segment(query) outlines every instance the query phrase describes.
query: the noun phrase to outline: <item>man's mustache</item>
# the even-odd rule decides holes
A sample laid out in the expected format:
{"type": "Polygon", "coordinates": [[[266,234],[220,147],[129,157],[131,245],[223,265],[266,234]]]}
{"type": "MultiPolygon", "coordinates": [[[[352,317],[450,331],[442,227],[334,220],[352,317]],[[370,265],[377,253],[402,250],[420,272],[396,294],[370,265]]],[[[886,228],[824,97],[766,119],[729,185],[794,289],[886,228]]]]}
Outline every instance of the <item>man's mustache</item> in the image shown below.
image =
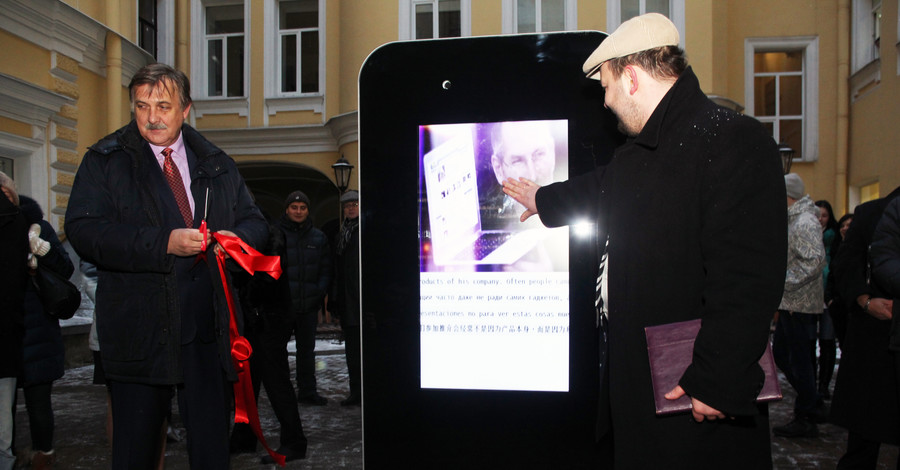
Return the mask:
{"type": "Polygon", "coordinates": [[[154,124],[149,122],[144,126],[145,130],[167,130],[168,128],[167,124],[161,123],[154,124]]]}

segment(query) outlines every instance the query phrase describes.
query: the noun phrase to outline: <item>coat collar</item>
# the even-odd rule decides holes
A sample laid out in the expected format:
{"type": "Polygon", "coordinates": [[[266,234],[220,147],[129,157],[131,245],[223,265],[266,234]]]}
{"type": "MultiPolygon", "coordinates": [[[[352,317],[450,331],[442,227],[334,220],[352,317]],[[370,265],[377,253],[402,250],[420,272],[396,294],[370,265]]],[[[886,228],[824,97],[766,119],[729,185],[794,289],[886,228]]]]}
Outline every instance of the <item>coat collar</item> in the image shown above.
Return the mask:
{"type": "Polygon", "coordinates": [[[702,94],[697,77],[689,66],[676,81],[657,106],[640,133],[633,139],[634,143],[654,150],[659,144],[660,137],[672,123],[678,121],[679,117],[690,111],[685,103],[698,93],[702,94]]]}
{"type": "MultiPolygon", "coordinates": [[[[193,152],[197,159],[197,165],[191,165],[192,179],[200,177],[214,177],[227,171],[227,167],[221,158],[228,158],[223,151],[210,142],[191,126],[182,124],[182,134],[187,152],[193,152]]],[[[149,145],[142,137],[138,129],[136,121],[132,119],[130,123],[109,135],[90,148],[95,151],[107,155],[117,150],[123,150],[136,157],[143,155],[145,147],[149,149],[149,145]]]]}

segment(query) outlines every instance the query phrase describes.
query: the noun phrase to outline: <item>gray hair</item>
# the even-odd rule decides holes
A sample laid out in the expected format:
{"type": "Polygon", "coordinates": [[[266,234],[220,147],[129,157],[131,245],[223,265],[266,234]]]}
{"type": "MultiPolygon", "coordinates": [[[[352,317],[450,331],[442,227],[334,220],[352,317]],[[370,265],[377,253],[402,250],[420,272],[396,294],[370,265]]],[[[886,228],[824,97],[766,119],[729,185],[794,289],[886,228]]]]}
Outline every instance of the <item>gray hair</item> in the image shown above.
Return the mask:
{"type": "Polygon", "coordinates": [[[134,103],[136,88],[145,85],[149,85],[153,88],[160,87],[168,91],[173,95],[177,94],[180,98],[182,108],[187,108],[192,102],[190,95],[190,82],[186,75],[181,71],[162,63],[154,63],[145,66],[138,70],[132,78],[128,86],[131,104],[134,103]],[[174,86],[176,90],[169,90],[169,86],[174,86]]]}
{"type": "Polygon", "coordinates": [[[19,199],[15,183],[9,176],[2,172],[0,172],[0,187],[6,188],[8,190],[12,193],[13,198],[12,202],[17,206],[20,204],[19,199]]]}

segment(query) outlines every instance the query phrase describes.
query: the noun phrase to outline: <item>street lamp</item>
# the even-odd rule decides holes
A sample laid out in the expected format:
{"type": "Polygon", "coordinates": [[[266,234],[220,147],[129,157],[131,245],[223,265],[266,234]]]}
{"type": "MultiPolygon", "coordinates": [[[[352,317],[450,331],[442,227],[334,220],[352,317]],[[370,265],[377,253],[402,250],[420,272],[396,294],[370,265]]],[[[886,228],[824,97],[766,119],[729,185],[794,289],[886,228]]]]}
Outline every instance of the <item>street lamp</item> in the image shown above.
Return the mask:
{"type": "Polygon", "coordinates": [[[778,145],[778,150],[780,154],[782,161],[784,174],[788,174],[790,171],[795,151],[787,143],[781,142],[778,145]]]}
{"type": "Polygon", "coordinates": [[[342,155],[332,167],[334,171],[336,184],[341,194],[345,192],[349,186],[351,172],[354,167],[342,155]]]}

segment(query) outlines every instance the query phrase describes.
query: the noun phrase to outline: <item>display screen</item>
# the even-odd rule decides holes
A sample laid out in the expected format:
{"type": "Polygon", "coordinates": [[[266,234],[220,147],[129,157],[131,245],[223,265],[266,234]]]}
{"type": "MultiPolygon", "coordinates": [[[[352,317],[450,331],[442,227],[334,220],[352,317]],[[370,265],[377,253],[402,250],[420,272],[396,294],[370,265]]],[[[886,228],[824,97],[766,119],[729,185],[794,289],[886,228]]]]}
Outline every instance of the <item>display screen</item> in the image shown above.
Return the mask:
{"type": "Polygon", "coordinates": [[[419,224],[420,254],[420,388],[566,392],[569,386],[569,283],[568,228],[545,228],[536,215],[520,223],[525,208],[502,192],[501,180],[523,177],[543,185],[566,179],[568,156],[568,124],[566,120],[547,120],[419,125],[420,199],[419,224]]]}

